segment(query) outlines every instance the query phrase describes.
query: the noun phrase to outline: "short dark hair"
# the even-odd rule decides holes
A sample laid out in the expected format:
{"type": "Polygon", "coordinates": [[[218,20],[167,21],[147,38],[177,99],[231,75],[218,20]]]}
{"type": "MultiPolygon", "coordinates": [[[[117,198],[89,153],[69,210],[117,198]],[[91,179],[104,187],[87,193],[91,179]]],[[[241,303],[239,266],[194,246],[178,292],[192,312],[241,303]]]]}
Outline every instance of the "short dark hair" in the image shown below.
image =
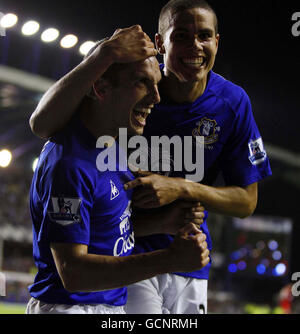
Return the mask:
{"type": "Polygon", "coordinates": [[[182,11],[193,8],[201,8],[205,9],[209,11],[214,15],[215,25],[215,34],[218,34],[218,21],[216,13],[214,9],[209,5],[207,1],[203,0],[170,0],[161,10],[159,18],[159,24],[158,31],[160,35],[164,36],[164,35],[167,30],[169,26],[169,21],[165,19],[167,18],[167,13],[175,14],[182,11]]]}

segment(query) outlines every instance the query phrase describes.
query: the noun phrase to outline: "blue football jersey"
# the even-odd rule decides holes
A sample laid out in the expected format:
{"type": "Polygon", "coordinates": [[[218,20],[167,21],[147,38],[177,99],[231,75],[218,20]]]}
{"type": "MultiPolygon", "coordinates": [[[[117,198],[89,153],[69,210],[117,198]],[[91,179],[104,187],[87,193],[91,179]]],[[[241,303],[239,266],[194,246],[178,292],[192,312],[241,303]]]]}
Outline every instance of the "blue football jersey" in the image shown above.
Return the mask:
{"type": "MultiPolygon", "coordinates": [[[[132,191],[125,191],[123,185],[134,178],[130,171],[119,171],[118,166],[120,160],[116,159],[116,171],[108,171],[100,172],[96,166],[97,155],[104,150],[96,148],[96,140],[76,117],[63,131],[57,134],[49,141],[45,145],[40,156],[33,178],[30,195],[30,208],[33,224],[33,255],[38,271],[33,284],[28,288],[31,296],[47,303],[62,304],[105,304],[117,306],[126,304],[127,292],[126,287],[110,290],[87,293],[70,293],[64,289],[56,268],[50,247],[50,243],[75,243],[88,245],[88,253],[115,256],[123,256],[130,255],[134,246],[134,236],[131,221],[131,199],[132,191]]],[[[116,153],[122,152],[117,143],[115,143],[116,153]]]]}
{"type": "MultiPolygon", "coordinates": [[[[184,142],[184,136],[191,136],[194,148],[197,136],[204,136],[204,177],[200,182],[212,186],[221,172],[226,185],[246,186],[259,181],[271,174],[269,162],[259,131],[254,119],[249,98],[243,89],[211,71],[205,93],[192,103],[176,103],[168,101],[163,95],[160,103],[155,107],[147,119],[147,123],[144,133],[150,146],[152,136],[161,136],[165,135],[169,137],[180,136],[184,142]]],[[[157,235],[147,237],[137,238],[135,250],[136,253],[155,250],[167,247],[174,238],[169,235],[157,235]]],[[[182,274],[181,275],[204,279],[208,279],[210,264],[197,272],[182,274]]],[[[207,224],[207,211],[201,228],[207,236],[208,248],[212,250],[212,243],[207,224]]],[[[180,171],[172,170],[168,176],[185,177],[191,173],[185,170],[184,168],[180,171]]],[[[174,160],[171,150],[171,161],[174,160]]],[[[187,153],[183,151],[182,156],[187,153]]]]}

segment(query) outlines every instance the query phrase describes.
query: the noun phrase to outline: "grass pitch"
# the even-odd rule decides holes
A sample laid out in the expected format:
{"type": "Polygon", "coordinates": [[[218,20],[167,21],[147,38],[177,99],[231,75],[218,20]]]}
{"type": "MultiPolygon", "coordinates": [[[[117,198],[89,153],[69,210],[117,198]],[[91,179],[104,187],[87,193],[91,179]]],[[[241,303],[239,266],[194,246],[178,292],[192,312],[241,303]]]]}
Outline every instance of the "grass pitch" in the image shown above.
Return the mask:
{"type": "Polygon", "coordinates": [[[0,303],[0,314],[25,314],[26,306],[25,304],[21,304],[7,303],[0,303]]]}

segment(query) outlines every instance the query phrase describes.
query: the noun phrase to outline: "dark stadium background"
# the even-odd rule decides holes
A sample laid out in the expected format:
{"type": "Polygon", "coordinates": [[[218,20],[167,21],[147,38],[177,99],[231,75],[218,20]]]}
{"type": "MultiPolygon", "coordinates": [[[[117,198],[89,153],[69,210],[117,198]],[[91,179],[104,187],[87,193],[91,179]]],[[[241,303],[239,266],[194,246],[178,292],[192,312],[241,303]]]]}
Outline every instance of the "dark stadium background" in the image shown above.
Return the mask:
{"type": "MultiPolygon", "coordinates": [[[[292,233],[281,241],[287,249],[289,267],[286,275],[279,280],[256,276],[248,272],[235,281],[226,266],[231,243],[237,242],[232,221],[226,217],[213,217],[211,222],[216,252],[220,255],[220,265],[212,275],[212,290],[227,290],[256,305],[265,305],[269,300],[272,305],[281,288],[291,283],[291,274],[300,270],[300,254],[298,247],[300,240],[300,212],[299,208],[300,180],[300,155],[299,134],[300,112],[299,84],[300,80],[300,37],[294,37],[291,32],[293,23],[291,19],[293,12],[300,12],[300,7],[289,1],[215,1],[210,2],[215,9],[219,18],[219,29],[221,37],[218,55],[214,70],[228,79],[242,86],[247,92],[252,102],[255,118],[262,134],[271,162],[273,176],[259,184],[259,201],[255,215],[265,217],[289,218],[293,223],[292,233]]],[[[106,1],[87,1],[80,2],[58,1],[8,0],[0,2],[0,13],[12,12],[18,15],[20,21],[24,22],[28,19],[36,19],[44,27],[53,26],[59,29],[62,34],[73,33],[79,37],[79,41],[100,39],[113,33],[115,29],[127,27],[139,23],[152,39],[157,29],[157,19],[161,8],[167,1],[114,0],[106,1]]],[[[0,219],[0,240],[2,225],[22,226],[25,230],[31,228],[27,205],[27,194],[32,174],[30,162],[39,153],[44,141],[34,137],[28,126],[28,119],[42,94],[0,80],[0,148],[8,148],[17,154],[8,169],[0,170],[1,184],[5,182],[19,184],[16,191],[14,186],[1,193],[0,212],[10,211],[5,217],[11,217],[6,221],[0,219]]],[[[59,78],[80,62],[81,57],[74,49],[66,50],[59,47],[58,42],[47,45],[41,42],[38,34],[31,37],[23,37],[16,29],[7,30],[6,36],[0,37],[0,65],[9,67],[54,80],[59,78]]],[[[16,261],[16,267],[12,266],[14,255],[18,248],[27,254],[31,246],[25,246],[14,239],[4,246],[3,270],[20,272],[23,265],[16,261]]],[[[27,298],[25,293],[21,301],[27,298]]]]}

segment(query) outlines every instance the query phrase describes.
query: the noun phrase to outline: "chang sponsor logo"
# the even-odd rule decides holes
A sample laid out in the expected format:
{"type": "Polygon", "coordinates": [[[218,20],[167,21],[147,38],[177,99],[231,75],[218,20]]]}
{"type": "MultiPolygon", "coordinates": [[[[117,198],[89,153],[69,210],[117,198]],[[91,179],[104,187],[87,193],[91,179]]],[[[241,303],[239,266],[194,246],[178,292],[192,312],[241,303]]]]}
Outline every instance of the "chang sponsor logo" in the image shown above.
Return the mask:
{"type": "Polygon", "coordinates": [[[128,237],[124,237],[122,236],[116,240],[113,251],[113,255],[116,256],[121,256],[125,254],[132,249],[133,249],[135,242],[134,236],[134,232],[132,232],[128,237]]]}
{"type": "Polygon", "coordinates": [[[121,256],[125,254],[129,251],[133,249],[135,242],[134,236],[134,232],[132,230],[130,234],[131,226],[130,219],[129,219],[131,215],[131,201],[128,201],[128,204],[126,208],[120,218],[121,222],[119,224],[119,228],[120,236],[116,241],[114,245],[113,251],[113,255],[116,256],[121,256]]]}

